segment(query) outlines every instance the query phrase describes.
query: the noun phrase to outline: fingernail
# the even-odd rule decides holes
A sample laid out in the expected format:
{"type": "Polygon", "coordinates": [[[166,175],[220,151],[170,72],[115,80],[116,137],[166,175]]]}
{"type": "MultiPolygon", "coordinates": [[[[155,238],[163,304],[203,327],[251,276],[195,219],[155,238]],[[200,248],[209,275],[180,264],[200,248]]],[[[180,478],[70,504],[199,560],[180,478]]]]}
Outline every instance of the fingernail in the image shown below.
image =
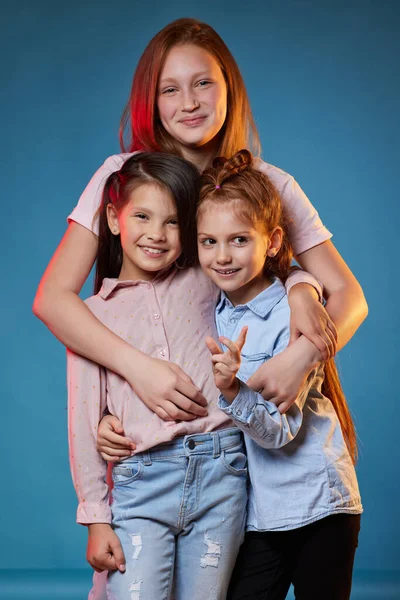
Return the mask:
{"type": "Polygon", "coordinates": [[[123,564],[119,566],[120,570],[121,571],[125,571],[126,568],[124,564],[123,564]]]}

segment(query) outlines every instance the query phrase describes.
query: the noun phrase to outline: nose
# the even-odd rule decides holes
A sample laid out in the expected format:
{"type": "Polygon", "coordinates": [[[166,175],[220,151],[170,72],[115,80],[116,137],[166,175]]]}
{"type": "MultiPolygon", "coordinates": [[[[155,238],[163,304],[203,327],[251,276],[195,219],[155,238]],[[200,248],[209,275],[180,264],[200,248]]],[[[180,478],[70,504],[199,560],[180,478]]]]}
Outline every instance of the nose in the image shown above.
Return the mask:
{"type": "Polygon", "coordinates": [[[186,112],[190,112],[194,110],[199,107],[199,102],[194,91],[195,90],[190,89],[183,92],[182,103],[182,111],[186,112]]]}
{"type": "Polygon", "coordinates": [[[157,242],[161,242],[166,240],[166,236],[165,231],[163,227],[155,227],[157,226],[153,227],[151,231],[147,232],[147,235],[146,233],[148,239],[157,242]]]}
{"type": "Polygon", "coordinates": [[[228,264],[232,262],[232,259],[230,255],[229,250],[226,246],[222,245],[220,245],[217,252],[216,259],[217,263],[222,265],[224,264],[228,264]]]}

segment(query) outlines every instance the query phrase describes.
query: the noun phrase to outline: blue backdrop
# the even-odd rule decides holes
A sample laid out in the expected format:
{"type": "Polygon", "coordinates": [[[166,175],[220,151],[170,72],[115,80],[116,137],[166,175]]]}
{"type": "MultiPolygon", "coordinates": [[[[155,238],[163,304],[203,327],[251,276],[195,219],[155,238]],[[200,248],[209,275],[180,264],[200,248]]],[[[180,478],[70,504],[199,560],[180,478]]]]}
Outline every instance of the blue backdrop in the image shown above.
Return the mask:
{"type": "MultiPolygon", "coordinates": [[[[334,242],[363,285],[371,312],[365,324],[341,353],[339,361],[345,390],[356,422],[360,445],[358,473],[365,509],[356,567],[360,569],[397,570],[396,552],[400,531],[398,506],[399,502],[398,384],[399,280],[397,264],[399,143],[399,16],[396,2],[296,0],[234,2],[154,1],[150,3],[122,0],[117,3],[95,0],[58,2],[21,0],[2,9],[2,73],[1,114],[3,279],[1,298],[3,315],[1,361],[3,373],[1,441],[3,464],[0,564],[1,569],[84,568],[86,531],[75,523],[76,500],[69,473],[66,426],[65,350],[31,313],[31,304],[42,273],[66,227],[66,218],[92,174],[109,154],[118,152],[118,124],[138,58],[151,37],[168,22],[183,15],[197,17],[213,25],[234,53],[245,79],[262,141],[264,158],[294,175],[319,211],[324,222],[334,234],[334,242]]],[[[83,295],[91,294],[88,283],[83,295]]]]}

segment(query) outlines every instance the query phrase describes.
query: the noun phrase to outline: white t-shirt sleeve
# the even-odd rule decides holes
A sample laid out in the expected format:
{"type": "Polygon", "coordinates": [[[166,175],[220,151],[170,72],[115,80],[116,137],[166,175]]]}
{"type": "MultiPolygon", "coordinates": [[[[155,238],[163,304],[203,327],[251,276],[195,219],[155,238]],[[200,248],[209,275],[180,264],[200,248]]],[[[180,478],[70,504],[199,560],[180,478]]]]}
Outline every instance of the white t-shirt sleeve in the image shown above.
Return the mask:
{"type": "Polygon", "coordinates": [[[254,166],[268,176],[277,189],[281,197],[286,214],[289,219],[289,236],[295,255],[298,255],[305,251],[310,249],[331,238],[332,234],[328,230],[323,224],[317,212],[306,195],[293,177],[281,170],[259,159],[255,159],[254,166]]]}
{"type": "Polygon", "coordinates": [[[81,196],[76,206],[68,217],[68,222],[73,221],[83,226],[98,236],[98,221],[97,212],[101,204],[103,191],[106,180],[110,174],[120,169],[122,165],[132,154],[125,153],[111,156],[107,158],[103,165],[98,169],[89,182],[81,196]]]}

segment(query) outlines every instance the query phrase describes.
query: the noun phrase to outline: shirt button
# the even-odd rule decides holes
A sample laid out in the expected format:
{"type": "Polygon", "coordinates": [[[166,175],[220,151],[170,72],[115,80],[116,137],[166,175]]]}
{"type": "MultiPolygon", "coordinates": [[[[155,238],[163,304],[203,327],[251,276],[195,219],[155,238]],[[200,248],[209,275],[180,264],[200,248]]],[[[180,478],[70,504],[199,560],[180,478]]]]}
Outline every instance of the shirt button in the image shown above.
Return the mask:
{"type": "Polygon", "coordinates": [[[160,351],[160,355],[164,357],[166,355],[166,351],[167,350],[163,349],[160,351]]]}
{"type": "Polygon", "coordinates": [[[153,317],[156,321],[157,320],[160,318],[160,315],[156,313],[156,314],[153,315],[153,317]]]}
{"type": "Polygon", "coordinates": [[[243,415],[242,414],[242,411],[240,410],[238,410],[236,414],[239,416],[243,415]]]}
{"type": "Polygon", "coordinates": [[[188,442],[188,447],[191,451],[192,450],[195,448],[195,444],[196,445],[194,440],[192,439],[191,438],[188,442]]]}

